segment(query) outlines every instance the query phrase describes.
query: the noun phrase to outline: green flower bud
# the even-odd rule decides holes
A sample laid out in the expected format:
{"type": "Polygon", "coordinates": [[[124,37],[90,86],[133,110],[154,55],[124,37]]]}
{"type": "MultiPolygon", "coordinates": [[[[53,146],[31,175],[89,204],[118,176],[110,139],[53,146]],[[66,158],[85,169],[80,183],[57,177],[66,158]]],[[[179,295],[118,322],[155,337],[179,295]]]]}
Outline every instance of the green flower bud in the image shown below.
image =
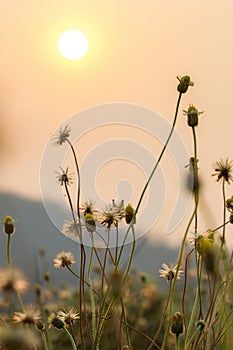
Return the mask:
{"type": "Polygon", "coordinates": [[[172,318],[171,329],[171,331],[172,333],[177,335],[178,336],[183,333],[183,314],[180,312],[175,312],[175,313],[172,318]]]}
{"type": "Polygon", "coordinates": [[[233,213],[233,195],[232,197],[226,200],[226,208],[227,208],[229,212],[233,213]]]}
{"type": "Polygon", "coordinates": [[[4,219],[3,223],[4,225],[4,229],[3,229],[5,234],[13,234],[15,232],[14,219],[10,216],[6,216],[4,219]]]}
{"type": "Polygon", "coordinates": [[[201,331],[203,331],[205,327],[205,322],[202,320],[198,320],[196,323],[196,327],[201,331]]]}
{"type": "Polygon", "coordinates": [[[96,229],[96,223],[93,215],[91,214],[86,213],[86,215],[84,216],[86,228],[88,232],[93,233],[96,229]]]}
{"type": "MultiPolygon", "coordinates": [[[[125,209],[125,219],[127,224],[130,224],[132,220],[134,215],[134,211],[135,211],[133,207],[132,208],[131,204],[128,204],[125,209]]],[[[135,218],[133,224],[137,223],[136,222],[136,219],[135,218]]]]}
{"type": "Polygon", "coordinates": [[[232,225],[233,223],[233,214],[231,214],[229,220],[232,225]]]}
{"type": "Polygon", "coordinates": [[[178,84],[177,89],[180,93],[186,93],[188,89],[189,86],[193,86],[194,84],[191,80],[189,76],[187,75],[186,75],[182,77],[178,77],[177,75],[177,79],[178,79],[180,83],[178,84]]]}

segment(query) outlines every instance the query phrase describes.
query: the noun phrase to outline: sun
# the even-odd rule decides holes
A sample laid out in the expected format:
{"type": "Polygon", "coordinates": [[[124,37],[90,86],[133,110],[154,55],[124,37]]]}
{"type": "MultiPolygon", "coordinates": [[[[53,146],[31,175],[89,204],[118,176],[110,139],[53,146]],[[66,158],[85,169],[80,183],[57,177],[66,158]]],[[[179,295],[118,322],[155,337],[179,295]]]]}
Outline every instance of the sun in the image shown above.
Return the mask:
{"type": "Polygon", "coordinates": [[[66,31],[61,35],[59,39],[58,46],[59,50],[63,57],[64,57],[69,60],[76,60],[80,59],[87,53],[89,46],[89,45],[88,41],[86,37],[82,32],[75,30],[70,30],[66,31]]]}

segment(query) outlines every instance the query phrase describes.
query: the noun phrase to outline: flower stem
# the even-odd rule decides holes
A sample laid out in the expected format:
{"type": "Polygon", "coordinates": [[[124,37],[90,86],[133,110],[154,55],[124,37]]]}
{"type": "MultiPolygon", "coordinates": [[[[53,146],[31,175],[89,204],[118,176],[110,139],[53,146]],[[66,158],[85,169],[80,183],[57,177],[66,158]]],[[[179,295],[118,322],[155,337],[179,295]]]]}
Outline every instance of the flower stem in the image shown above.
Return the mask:
{"type": "Polygon", "coordinates": [[[72,349],[75,350],[77,350],[77,348],[73,338],[69,331],[68,332],[67,328],[63,327],[63,329],[68,336],[70,341],[72,345],[72,349]]]}

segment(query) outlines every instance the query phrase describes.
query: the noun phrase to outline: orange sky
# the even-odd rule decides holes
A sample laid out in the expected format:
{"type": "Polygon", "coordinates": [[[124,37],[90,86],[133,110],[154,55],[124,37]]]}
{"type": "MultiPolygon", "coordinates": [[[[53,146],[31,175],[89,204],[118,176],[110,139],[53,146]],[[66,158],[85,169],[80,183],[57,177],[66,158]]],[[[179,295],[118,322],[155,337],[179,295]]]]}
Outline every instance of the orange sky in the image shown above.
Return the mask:
{"type": "MultiPolygon", "coordinates": [[[[1,94],[0,103],[1,119],[0,190],[5,191],[16,192],[28,197],[40,197],[39,175],[41,158],[50,134],[66,119],[81,110],[97,104],[113,102],[129,102],[154,109],[171,122],[177,97],[177,75],[189,74],[195,82],[195,86],[183,97],[181,109],[187,109],[188,103],[195,103],[200,110],[205,110],[198,129],[200,170],[205,177],[206,199],[211,198],[213,190],[220,201],[217,185],[210,176],[212,162],[220,157],[233,157],[232,127],[233,75],[233,0],[214,1],[210,0],[188,0],[172,1],[156,0],[140,1],[126,0],[44,1],[23,0],[19,2],[13,1],[1,2],[0,8],[1,72],[1,94]],[[57,49],[57,41],[60,34],[70,28],[78,29],[87,35],[90,45],[90,51],[81,61],[68,61],[61,57],[57,49]]],[[[192,142],[184,118],[180,112],[177,129],[186,143],[189,150],[192,150],[192,142]]]]}

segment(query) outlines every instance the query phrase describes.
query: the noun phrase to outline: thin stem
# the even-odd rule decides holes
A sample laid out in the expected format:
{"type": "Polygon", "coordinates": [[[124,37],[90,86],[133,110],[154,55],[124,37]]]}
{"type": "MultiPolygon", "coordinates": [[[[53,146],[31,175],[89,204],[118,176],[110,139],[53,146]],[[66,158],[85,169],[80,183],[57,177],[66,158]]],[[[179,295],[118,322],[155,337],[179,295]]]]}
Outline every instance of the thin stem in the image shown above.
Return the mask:
{"type": "Polygon", "coordinates": [[[159,326],[150,344],[147,349],[147,350],[151,350],[152,348],[155,344],[155,342],[163,325],[166,315],[169,303],[171,292],[171,288],[172,280],[171,278],[169,285],[169,291],[166,304],[163,312],[159,326]]]}
{"type": "Polygon", "coordinates": [[[72,144],[67,137],[67,141],[70,147],[74,158],[76,169],[78,181],[78,185],[77,198],[77,213],[79,221],[79,225],[81,226],[81,222],[80,209],[80,188],[81,190],[80,181],[80,172],[77,158],[76,153],[72,144]]]}
{"type": "Polygon", "coordinates": [[[44,348],[44,350],[49,350],[49,349],[46,336],[44,331],[41,331],[41,335],[44,348]]]}
{"type": "Polygon", "coordinates": [[[159,156],[145,185],[143,189],[138,202],[131,221],[127,230],[123,241],[121,247],[118,257],[116,265],[116,269],[119,264],[125,243],[128,236],[128,234],[136,219],[136,216],[140,207],[142,201],[146,191],[153,176],[156,170],[159,165],[163,155],[174,131],[177,119],[179,107],[182,95],[182,93],[179,93],[178,100],[176,106],[175,114],[171,130],[159,156]]]}
{"type": "Polygon", "coordinates": [[[177,267],[175,275],[173,280],[171,292],[170,302],[169,309],[169,313],[166,331],[164,336],[162,345],[161,350],[164,350],[167,340],[171,323],[172,310],[176,283],[179,269],[181,265],[181,262],[185,245],[185,242],[192,222],[195,216],[195,213],[197,208],[195,207],[191,217],[189,221],[183,238],[179,255],[177,267]]]}
{"type": "MultiPolygon", "coordinates": [[[[223,222],[224,224],[226,221],[226,205],[225,207],[226,199],[225,186],[225,182],[224,178],[222,182],[222,186],[223,202],[223,222]]],[[[225,243],[225,238],[226,226],[223,224],[223,232],[222,236],[221,249],[225,243]]]]}
{"type": "Polygon", "coordinates": [[[176,335],[176,344],[175,349],[178,350],[179,350],[179,335],[176,335]]]}
{"type": "Polygon", "coordinates": [[[10,253],[10,246],[11,238],[11,234],[6,235],[8,236],[7,239],[7,256],[8,266],[11,270],[12,268],[10,253]]]}
{"type": "Polygon", "coordinates": [[[93,291],[92,285],[91,274],[91,270],[93,258],[94,248],[94,244],[93,233],[91,233],[92,246],[91,249],[89,262],[88,269],[88,281],[91,287],[90,290],[90,296],[92,315],[92,338],[94,339],[96,332],[96,318],[95,303],[93,291]]]}
{"type": "MultiPolygon", "coordinates": [[[[94,292],[96,296],[100,298],[100,296],[96,291],[95,289],[91,287],[90,283],[88,283],[88,282],[84,280],[83,283],[84,281],[84,285],[85,283],[87,287],[88,286],[93,292],[93,294],[94,292]]],[[[74,272],[70,267],[69,265],[66,265],[67,268],[76,278],[81,279],[79,275],[74,272]]]]}
{"type": "Polygon", "coordinates": [[[74,340],[72,336],[68,330],[67,328],[63,327],[63,329],[68,336],[71,343],[72,347],[73,350],[77,350],[77,348],[74,340]]]}

